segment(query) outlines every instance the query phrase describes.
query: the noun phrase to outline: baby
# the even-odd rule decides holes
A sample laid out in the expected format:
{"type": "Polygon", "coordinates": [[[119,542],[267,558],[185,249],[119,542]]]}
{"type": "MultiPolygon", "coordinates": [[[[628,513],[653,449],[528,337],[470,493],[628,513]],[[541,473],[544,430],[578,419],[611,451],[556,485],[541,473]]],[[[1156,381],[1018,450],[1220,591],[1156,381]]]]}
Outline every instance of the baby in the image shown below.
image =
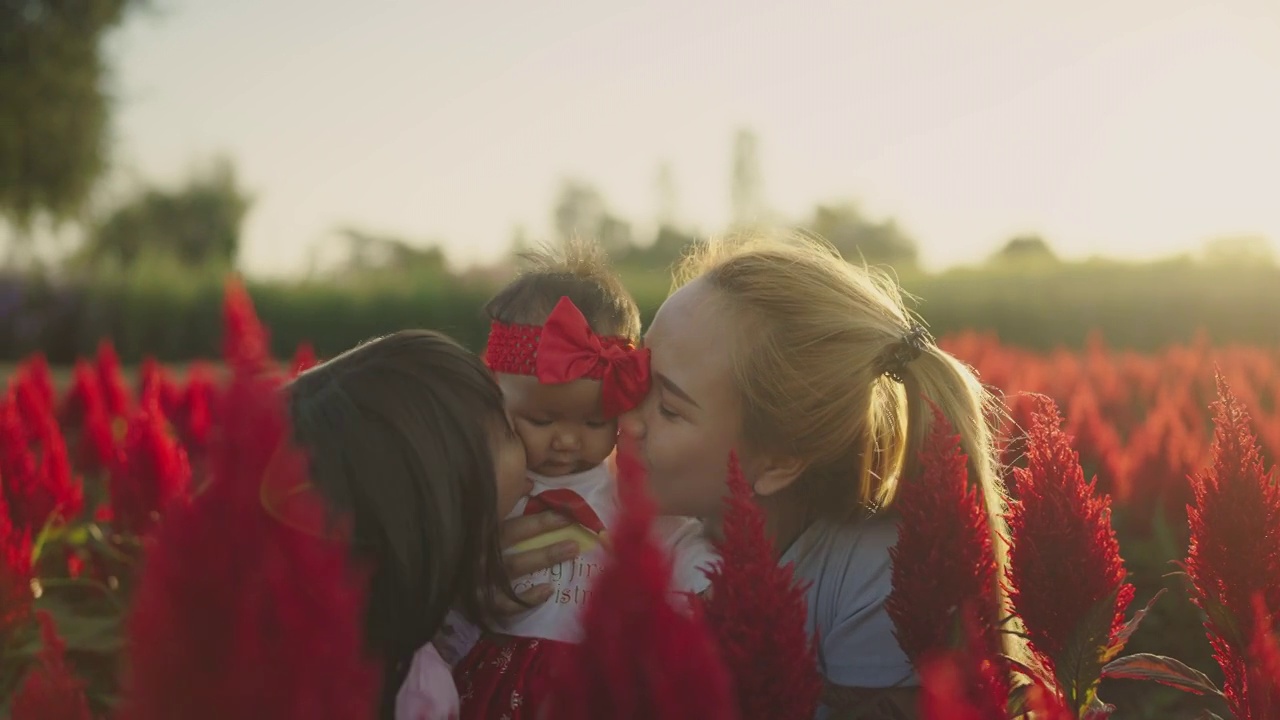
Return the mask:
{"type": "MultiPolygon", "coordinates": [[[[515,581],[517,593],[542,583],[551,583],[553,592],[547,602],[499,622],[497,632],[481,639],[455,671],[462,699],[462,718],[536,717],[538,679],[554,662],[547,659],[581,637],[580,615],[607,557],[608,530],[616,515],[616,484],[608,461],[617,441],[617,417],[641,403],[649,390],[648,352],[636,347],[640,332],[639,310],[597,247],[571,244],[561,258],[548,254],[532,255],[534,266],[498,293],[485,307],[492,326],[484,359],[497,376],[511,420],[525,447],[532,492],[515,506],[512,516],[552,510],[576,520],[575,524],[510,549],[515,552],[571,539],[579,544],[580,557],[515,581]]],[[[705,574],[715,556],[696,519],[662,517],[656,525],[657,540],[672,553],[675,593],[702,593],[710,585],[705,574]]]]}

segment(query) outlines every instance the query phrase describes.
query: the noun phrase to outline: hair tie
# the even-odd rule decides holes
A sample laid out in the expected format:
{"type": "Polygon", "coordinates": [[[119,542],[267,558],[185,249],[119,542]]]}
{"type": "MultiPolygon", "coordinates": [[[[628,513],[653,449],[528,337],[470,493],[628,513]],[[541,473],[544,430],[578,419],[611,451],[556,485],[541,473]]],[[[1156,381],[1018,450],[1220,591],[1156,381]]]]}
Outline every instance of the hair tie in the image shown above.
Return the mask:
{"type": "Polygon", "coordinates": [[[921,356],[932,342],[932,338],[924,326],[913,321],[904,334],[893,348],[892,352],[886,361],[882,373],[900,384],[904,382],[904,375],[907,365],[921,356]]]}

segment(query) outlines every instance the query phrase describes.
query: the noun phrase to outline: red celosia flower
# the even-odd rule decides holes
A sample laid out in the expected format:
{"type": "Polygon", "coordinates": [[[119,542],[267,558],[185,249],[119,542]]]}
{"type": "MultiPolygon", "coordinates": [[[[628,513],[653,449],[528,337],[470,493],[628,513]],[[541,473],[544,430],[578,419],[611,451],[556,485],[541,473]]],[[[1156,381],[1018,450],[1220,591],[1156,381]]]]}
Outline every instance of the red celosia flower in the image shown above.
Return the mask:
{"type": "Polygon", "coordinates": [[[38,411],[24,420],[16,396],[31,396],[31,388],[21,384],[0,402],[0,478],[4,478],[3,488],[15,526],[36,535],[55,514],[68,518],[79,514],[83,505],[83,490],[72,476],[61,430],[50,414],[38,411]],[[36,446],[28,445],[28,437],[36,446]]]}
{"type": "Polygon", "coordinates": [[[73,673],[64,656],[65,645],[58,635],[51,615],[45,611],[38,611],[36,616],[40,626],[44,645],[37,664],[29,670],[13,699],[10,716],[15,720],[92,720],[85,693],[85,683],[73,673]]]}
{"type": "Polygon", "coordinates": [[[1026,467],[1027,460],[1026,456],[1027,438],[1035,403],[1035,395],[1023,392],[1011,395],[1008,400],[1009,410],[1003,433],[1003,446],[1001,450],[1001,466],[1003,473],[1003,479],[1006,484],[1010,483],[1012,469],[1016,467],[1026,467]]]}
{"type": "Polygon", "coordinates": [[[139,372],[138,399],[140,403],[147,401],[147,397],[154,394],[166,418],[173,418],[179,411],[182,399],[180,391],[164,368],[152,357],[145,357],[139,372]]]}
{"type": "Polygon", "coordinates": [[[1224,691],[1231,711],[1239,718],[1271,717],[1265,711],[1268,701],[1267,692],[1252,692],[1248,687],[1248,633],[1262,621],[1254,613],[1253,598],[1258,594],[1267,608],[1280,608],[1280,489],[1265,470],[1247,412],[1219,374],[1212,466],[1191,479],[1196,503],[1188,507],[1191,538],[1185,568],[1194,588],[1193,599],[1205,613],[1207,634],[1224,676],[1224,691]]]}
{"type": "Polygon", "coordinates": [[[103,339],[98,346],[96,368],[98,375],[99,383],[106,409],[112,417],[125,417],[129,410],[129,396],[120,367],[119,360],[111,341],[103,339]]]}
{"type": "Polygon", "coordinates": [[[9,460],[0,460],[0,473],[9,467],[9,501],[16,518],[22,518],[25,526],[37,533],[52,517],[72,518],[78,515],[83,504],[82,489],[78,481],[72,477],[71,468],[60,426],[54,416],[52,403],[47,400],[36,377],[24,372],[6,400],[8,418],[4,420],[5,450],[0,450],[9,460]],[[15,425],[22,425],[20,433],[15,425]],[[14,419],[15,408],[18,419],[14,419]]]}
{"type": "Polygon", "coordinates": [[[1257,621],[1250,643],[1248,667],[1252,670],[1249,679],[1250,695],[1256,692],[1268,695],[1268,703],[1262,710],[1280,709],[1280,643],[1273,632],[1273,618],[1260,593],[1254,596],[1254,615],[1257,621]]]}
{"type": "Polygon", "coordinates": [[[1073,439],[1080,456],[1082,468],[1098,477],[1099,491],[1112,496],[1116,503],[1124,503],[1130,492],[1122,465],[1122,453],[1121,442],[1115,428],[1103,417],[1094,392],[1085,384],[1072,397],[1068,408],[1066,434],[1073,439]]]}
{"type": "Polygon", "coordinates": [[[146,555],[127,630],[130,653],[121,709],[130,720],[206,719],[239,717],[337,719],[374,717],[378,705],[379,674],[364,656],[362,584],[349,565],[349,548],[295,531],[269,518],[258,498],[265,471],[293,474],[296,484],[306,483],[306,456],[287,445],[287,420],[275,383],[243,374],[230,387],[225,417],[213,453],[214,478],[190,504],[173,506],[146,555]]]}
{"type": "Polygon", "coordinates": [[[737,692],[739,713],[743,720],[759,718],[777,720],[811,718],[816,710],[822,688],[813,641],[806,633],[807,604],[805,587],[795,582],[792,566],[779,567],[773,544],[766,535],[763,515],[741,473],[736,457],[730,459],[728,482],[730,493],[722,526],[723,537],[715,543],[720,559],[708,576],[711,583],[710,597],[704,602],[705,618],[719,645],[737,692]]]}
{"type": "Polygon", "coordinates": [[[18,527],[10,520],[10,512],[3,493],[0,493],[0,649],[5,646],[7,638],[14,628],[26,620],[31,608],[32,594],[30,583],[32,572],[31,553],[32,549],[30,532],[18,527]]]}
{"type": "Polygon", "coordinates": [[[671,572],[670,559],[649,537],[655,507],[643,488],[645,472],[629,447],[620,447],[618,458],[620,514],[615,524],[612,559],[596,582],[583,615],[584,639],[565,654],[563,664],[553,672],[546,693],[550,716],[559,720],[618,719],[726,719],[738,717],[728,675],[706,626],[696,614],[692,618],[674,606],[670,593],[671,572]]]}
{"type": "Polygon", "coordinates": [[[129,422],[122,461],[115,466],[110,487],[110,494],[116,524],[122,531],[142,535],[150,531],[159,515],[171,503],[187,495],[191,474],[185,451],[177,440],[170,436],[156,395],[148,395],[129,422]]]}
{"type": "Polygon", "coordinates": [[[1129,436],[1123,484],[1128,490],[1124,500],[1131,526],[1140,531],[1149,532],[1156,511],[1166,513],[1170,526],[1181,531],[1187,503],[1193,498],[1189,478],[1201,461],[1201,439],[1189,431],[1181,417],[1182,410],[1166,398],[1159,398],[1148,414],[1129,436]]]}
{"type": "Polygon", "coordinates": [[[1003,714],[992,714],[974,706],[968,699],[968,686],[961,660],[944,653],[923,662],[919,671],[922,683],[920,692],[919,711],[920,720],[994,720],[1003,714]]]}
{"type": "Polygon", "coordinates": [[[224,332],[223,355],[228,364],[259,370],[267,368],[270,362],[268,332],[257,317],[252,300],[241,281],[235,276],[227,280],[223,308],[224,332]]]}
{"type": "Polygon", "coordinates": [[[935,408],[929,437],[921,457],[922,472],[916,477],[904,478],[894,506],[900,517],[898,542],[890,552],[893,560],[892,591],[886,604],[902,649],[913,662],[919,664],[931,653],[955,648],[965,626],[971,624],[983,629],[980,643],[990,655],[1000,651],[1000,630],[995,623],[998,610],[996,561],[988,518],[980,489],[968,482],[967,459],[960,446],[960,440],[944,417],[935,408]],[[974,617],[964,618],[961,608],[977,613],[974,617]]]}
{"type": "Polygon", "coordinates": [[[305,342],[298,345],[291,363],[291,375],[295,376],[311,368],[318,364],[318,359],[311,344],[305,342]]]}
{"type": "Polygon", "coordinates": [[[111,472],[119,461],[119,452],[112,426],[112,418],[103,395],[102,386],[97,370],[85,360],[78,360],[74,368],[71,386],[64,400],[61,412],[63,422],[69,427],[78,426],[80,431],[76,455],[79,467],[86,473],[111,472]]]}
{"type": "Polygon", "coordinates": [[[936,650],[928,654],[919,664],[922,685],[919,710],[921,720],[1002,720],[1006,717],[1009,697],[1009,679],[1007,665],[989,649],[990,639],[985,631],[987,624],[972,620],[978,613],[969,613],[965,624],[965,646],[958,649],[936,650]]]}
{"type": "Polygon", "coordinates": [[[38,502],[38,475],[36,462],[28,446],[27,432],[11,391],[0,402],[0,490],[5,494],[10,517],[15,525],[23,531],[42,527],[46,518],[33,516],[33,511],[38,502]]]}
{"type": "Polygon", "coordinates": [[[47,519],[56,516],[66,520],[73,519],[79,515],[83,507],[83,488],[78,478],[73,477],[65,443],[59,426],[51,415],[46,414],[41,418],[38,432],[40,445],[38,471],[38,504],[30,511],[34,517],[47,519]]]}
{"type": "Polygon", "coordinates": [[[1036,658],[1055,675],[1068,703],[1077,709],[1091,704],[1104,660],[1102,653],[1124,624],[1125,611],[1134,594],[1134,587],[1124,582],[1126,573],[1115,534],[1110,523],[1110,498],[1095,495],[1095,482],[1086,483],[1076,454],[1060,429],[1061,422],[1056,406],[1047,398],[1041,398],[1033,419],[1028,444],[1028,468],[1013,471],[1019,499],[1010,509],[1011,550],[1009,575],[1012,599],[1024,624],[1036,658]]]}
{"type": "Polygon", "coordinates": [[[173,420],[180,430],[188,447],[202,450],[206,448],[210,439],[210,433],[215,417],[215,407],[218,393],[213,370],[206,365],[198,363],[192,365],[188,372],[187,383],[182,395],[181,410],[173,420]]]}
{"type": "Polygon", "coordinates": [[[11,386],[12,397],[23,421],[28,442],[35,443],[39,441],[42,427],[46,419],[52,416],[52,404],[47,402],[43,394],[26,371],[25,366],[19,372],[11,386]]]}
{"type": "Polygon", "coordinates": [[[24,369],[30,383],[35,390],[43,405],[48,410],[53,410],[55,401],[55,389],[51,373],[46,359],[43,353],[37,353],[28,358],[24,369]]]}

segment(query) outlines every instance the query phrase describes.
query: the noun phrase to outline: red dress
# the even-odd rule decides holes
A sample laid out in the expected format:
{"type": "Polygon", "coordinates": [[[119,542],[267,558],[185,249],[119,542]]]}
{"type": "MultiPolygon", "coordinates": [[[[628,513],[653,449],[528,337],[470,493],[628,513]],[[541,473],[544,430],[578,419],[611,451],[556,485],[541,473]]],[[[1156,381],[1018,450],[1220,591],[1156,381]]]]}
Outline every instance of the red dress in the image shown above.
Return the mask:
{"type": "Polygon", "coordinates": [[[546,720],[539,712],[544,701],[548,680],[571,644],[554,640],[502,635],[484,635],[453,671],[461,703],[459,720],[546,720]]]}

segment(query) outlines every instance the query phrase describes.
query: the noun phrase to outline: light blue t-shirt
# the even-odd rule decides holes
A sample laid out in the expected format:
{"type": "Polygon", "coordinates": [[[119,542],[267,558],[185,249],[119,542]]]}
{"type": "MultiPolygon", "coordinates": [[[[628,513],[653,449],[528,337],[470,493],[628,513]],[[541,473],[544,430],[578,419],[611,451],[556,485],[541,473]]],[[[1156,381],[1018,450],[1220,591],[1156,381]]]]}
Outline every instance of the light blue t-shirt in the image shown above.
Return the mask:
{"type": "MultiPolygon", "coordinates": [[[[807,630],[811,637],[816,633],[819,668],[827,680],[834,685],[869,688],[919,685],[919,680],[894,634],[894,626],[885,605],[891,591],[892,567],[889,551],[897,542],[897,521],[894,517],[878,516],[846,524],[817,520],[781,555],[780,564],[793,563],[796,580],[809,584],[807,630]]],[[[821,720],[828,714],[822,707],[816,717],[821,720]]]]}

